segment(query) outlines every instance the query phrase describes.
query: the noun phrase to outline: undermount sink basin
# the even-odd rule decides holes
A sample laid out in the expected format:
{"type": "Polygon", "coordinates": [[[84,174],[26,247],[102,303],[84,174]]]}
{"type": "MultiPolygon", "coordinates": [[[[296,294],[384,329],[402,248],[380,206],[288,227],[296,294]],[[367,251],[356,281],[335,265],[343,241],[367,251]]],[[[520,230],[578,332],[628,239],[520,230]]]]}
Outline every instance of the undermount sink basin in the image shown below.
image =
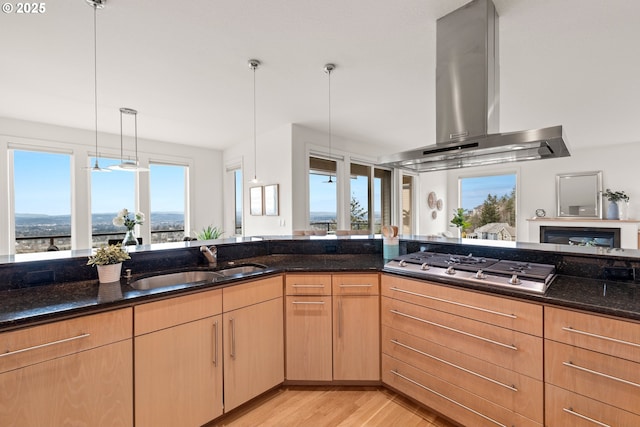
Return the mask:
{"type": "Polygon", "coordinates": [[[182,284],[207,283],[212,283],[225,276],[216,272],[210,271],[186,271],[176,273],[162,274],[145,278],[139,279],[131,283],[130,286],[138,290],[145,290],[171,286],[182,284]]]}
{"type": "Polygon", "coordinates": [[[216,273],[220,274],[226,277],[229,276],[245,274],[249,274],[262,271],[266,269],[266,266],[258,265],[250,264],[252,265],[244,265],[235,267],[231,267],[216,271],[216,273]]]}

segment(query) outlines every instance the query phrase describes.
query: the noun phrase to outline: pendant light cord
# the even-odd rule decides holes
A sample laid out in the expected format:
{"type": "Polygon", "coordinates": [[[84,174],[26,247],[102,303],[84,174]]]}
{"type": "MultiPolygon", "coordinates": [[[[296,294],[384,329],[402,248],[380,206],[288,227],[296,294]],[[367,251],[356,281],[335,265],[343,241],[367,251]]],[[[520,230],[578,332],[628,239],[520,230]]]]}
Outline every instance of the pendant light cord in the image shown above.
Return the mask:
{"type": "Polygon", "coordinates": [[[256,70],[257,66],[253,66],[253,123],[254,145],[254,181],[258,180],[257,179],[257,137],[256,114],[256,70]]]}
{"type": "Polygon", "coordinates": [[[95,131],[95,138],[96,160],[96,168],[98,165],[98,100],[97,77],[97,17],[97,6],[95,5],[93,6],[94,12],[94,109],[95,131]]]}

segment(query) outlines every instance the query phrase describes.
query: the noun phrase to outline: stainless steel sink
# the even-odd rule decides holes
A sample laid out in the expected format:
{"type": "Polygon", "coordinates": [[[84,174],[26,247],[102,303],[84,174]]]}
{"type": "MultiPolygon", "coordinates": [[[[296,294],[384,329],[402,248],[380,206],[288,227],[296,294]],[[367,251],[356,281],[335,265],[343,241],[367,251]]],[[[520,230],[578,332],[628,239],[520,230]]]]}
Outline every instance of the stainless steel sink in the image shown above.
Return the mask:
{"type": "Polygon", "coordinates": [[[207,283],[212,283],[221,278],[226,276],[212,271],[187,271],[183,272],[162,274],[136,280],[129,285],[138,290],[145,290],[184,284],[207,283]]]}
{"type": "Polygon", "coordinates": [[[235,267],[231,267],[216,271],[216,273],[220,274],[226,277],[230,276],[237,275],[249,274],[262,271],[266,269],[266,266],[260,265],[250,264],[252,265],[244,265],[235,267]]]}

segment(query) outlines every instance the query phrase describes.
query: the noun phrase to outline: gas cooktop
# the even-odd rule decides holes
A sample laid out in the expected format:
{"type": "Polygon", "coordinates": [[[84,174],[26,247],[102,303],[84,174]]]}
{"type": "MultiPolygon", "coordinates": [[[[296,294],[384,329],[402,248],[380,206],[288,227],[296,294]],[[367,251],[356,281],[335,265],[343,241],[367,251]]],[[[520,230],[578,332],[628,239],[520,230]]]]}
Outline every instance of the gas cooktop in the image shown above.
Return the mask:
{"type": "Polygon", "coordinates": [[[466,283],[481,284],[508,288],[525,292],[544,294],[555,276],[555,269],[553,265],[504,260],[480,257],[476,257],[471,254],[467,255],[455,255],[431,252],[417,252],[397,257],[386,263],[383,270],[391,272],[400,272],[426,278],[452,278],[466,283]]]}

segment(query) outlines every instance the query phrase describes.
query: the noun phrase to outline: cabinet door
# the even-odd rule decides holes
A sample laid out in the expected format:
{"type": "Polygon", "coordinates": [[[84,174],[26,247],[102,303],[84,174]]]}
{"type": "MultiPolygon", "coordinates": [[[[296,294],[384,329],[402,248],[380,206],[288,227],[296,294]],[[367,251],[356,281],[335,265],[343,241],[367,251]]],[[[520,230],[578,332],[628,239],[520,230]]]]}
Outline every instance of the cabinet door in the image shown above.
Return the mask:
{"type": "Polygon", "coordinates": [[[284,381],[283,300],[281,297],[225,313],[223,317],[224,350],[224,378],[225,388],[224,407],[226,412],[272,388],[284,381]]]}
{"type": "Polygon", "coordinates": [[[135,338],[135,406],[136,426],[200,426],[222,414],[222,316],[218,315],[139,336],[135,338]]]}
{"type": "Polygon", "coordinates": [[[286,296],[286,378],[290,381],[332,381],[332,314],[331,305],[332,301],[330,296],[286,296]]]}
{"type": "Polygon", "coordinates": [[[338,295],[334,297],[333,312],[334,321],[333,334],[333,367],[335,380],[380,380],[379,307],[379,296],[338,295]]]}
{"type": "Polygon", "coordinates": [[[132,345],[131,338],[116,343],[58,358],[0,374],[0,425],[4,427],[79,426],[94,427],[100,426],[111,427],[124,427],[133,425],[132,345]]]}

